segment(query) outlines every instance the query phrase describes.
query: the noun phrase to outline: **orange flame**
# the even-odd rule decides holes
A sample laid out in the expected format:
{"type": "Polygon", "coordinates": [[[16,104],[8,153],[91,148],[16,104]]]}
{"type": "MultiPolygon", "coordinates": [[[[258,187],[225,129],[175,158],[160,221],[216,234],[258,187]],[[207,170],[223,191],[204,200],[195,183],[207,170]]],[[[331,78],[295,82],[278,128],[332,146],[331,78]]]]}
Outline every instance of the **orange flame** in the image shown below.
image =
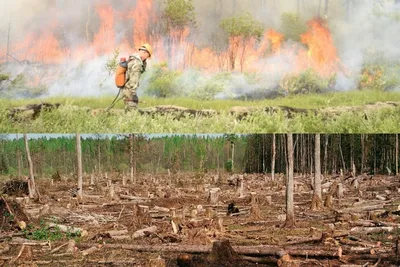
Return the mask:
{"type": "MultiPolygon", "coordinates": [[[[64,47],[61,37],[56,34],[59,30],[57,20],[50,24],[41,32],[28,35],[24,41],[14,46],[11,53],[21,60],[37,61],[46,64],[54,64],[63,63],[66,59],[79,60],[88,60],[99,56],[112,54],[113,50],[119,46],[123,54],[135,52],[142,43],[151,43],[154,49],[154,62],[168,61],[170,66],[175,69],[181,70],[192,67],[207,71],[213,71],[230,70],[232,66],[228,63],[235,63],[234,70],[255,71],[255,63],[260,59],[278,55],[285,55],[291,58],[295,58],[296,72],[300,72],[310,68],[325,76],[331,75],[338,70],[339,60],[336,48],[329,30],[322,20],[314,19],[308,23],[309,30],[301,36],[301,42],[306,45],[307,49],[294,49],[284,45],[284,35],[273,29],[266,30],[260,43],[253,39],[244,41],[239,37],[229,39],[229,47],[222,51],[215,51],[211,46],[200,48],[191,40],[194,36],[189,28],[181,30],[171,30],[168,37],[157,35],[156,27],[159,19],[155,11],[156,7],[154,0],[140,0],[132,10],[117,11],[112,8],[111,1],[107,0],[95,6],[95,11],[98,16],[98,29],[91,40],[86,40],[74,48],[64,47]],[[116,32],[117,23],[126,23],[126,28],[133,27],[133,32],[122,37],[116,32]],[[234,51],[236,58],[233,62],[229,59],[230,51],[234,51]]],[[[269,66],[267,62],[260,71],[267,71],[277,66],[269,66]]],[[[5,55],[5,47],[0,47],[0,55],[5,55]]]]}
{"type": "Polygon", "coordinates": [[[308,46],[308,51],[306,57],[303,51],[301,55],[301,60],[307,63],[308,67],[310,67],[317,71],[322,75],[327,76],[337,71],[338,63],[339,59],[337,55],[337,50],[333,42],[331,34],[329,30],[321,19],[315,19],[308,22],[309,27],[309,31],[301,36],[301,42],[308,46]]]}

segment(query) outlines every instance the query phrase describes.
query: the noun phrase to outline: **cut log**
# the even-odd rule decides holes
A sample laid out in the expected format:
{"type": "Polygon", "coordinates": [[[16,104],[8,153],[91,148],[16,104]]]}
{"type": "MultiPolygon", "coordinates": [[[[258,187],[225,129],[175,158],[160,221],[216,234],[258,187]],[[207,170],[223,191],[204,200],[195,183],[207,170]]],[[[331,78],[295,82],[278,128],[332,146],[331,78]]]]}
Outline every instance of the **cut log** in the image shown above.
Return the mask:
{"type": "Polygon", "coordinates": [[[111,230],[106,233],[108,234],[112,237],[119,236],[127,235],[128,234],[128,230],[111,230]]]}
{"type": "Polygon", "coordinates": [[[155,233],[157,230],[158,229],[157,226],[150,226],[152,227],[148,227],[137,231],[133,233],[132,238],[134,239],[147,236],[148,235],[152,233],[155,233]]]}
{"type": "Polygon", "coordinates": [[[350,231],[351,233],[368,234],[374,233],[389,232],[387,233],[393,232],[395,228],[393,227],[353,227],[350,231]]]}
{"type": "Polygon", "coordinates": [[[93,246],[93,247],[87,249],[83,251],[82,250],[82,254],[83,256],[87,256],[97,251],[98,249],[98,247],[97,246],[93,246]]]}
{"type": "Polygon", "coordinates": [[[121,200],[122,199],[126,199],[131,200],[138,202],[146,202],[151,200],[150,198],[146,197],[128,196],[130,195],[120,195],[121,200]]]}

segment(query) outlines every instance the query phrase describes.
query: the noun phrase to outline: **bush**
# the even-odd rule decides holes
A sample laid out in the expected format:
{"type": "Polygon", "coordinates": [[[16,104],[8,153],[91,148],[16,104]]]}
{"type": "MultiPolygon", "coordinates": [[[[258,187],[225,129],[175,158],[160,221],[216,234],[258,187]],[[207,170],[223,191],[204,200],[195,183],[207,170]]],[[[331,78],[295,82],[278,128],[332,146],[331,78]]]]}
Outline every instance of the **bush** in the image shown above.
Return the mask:
{"type": "Polygon", "coordinates": [[[287,76],[283,78],[280,84],[280,89],[287,93],[292,94],[298,94],[321,93],[326,91],[334,79],[334,77],[327,79],[320,77],[316,72],[311,69],[309,69],[297,76],[287,76]]]}
{"type": "Polygon", "coordinates": [[[10,79],[10,75],[2,73],[0,73],[0,82],[2,82],[10,79]]]}
{"type": "Polygon", "coordinates": [[[382,65],[371,64],[364,66],[362,71],[359,82],[358,89],[363,90],[369,90],[384,91],[394,89],[400,85],[399,71],[398,67],[394,67],[382,65]]]}
{"type": "Polygon", "coordinates": [[[109,75],[113,75],[115,73],[119,63],[119,59],[120,51],[117,47],[117,49],[115,49],[113,53],[113,57],[106,62],[105,69],[108,71],[109,75]]]}
{"type": "Polygon", "coordinates": [[[232,160],[229,160],[225,162],[225,170],[228,172],[232,172],[232,164],[233,166],[232,160]]]}
{"type": "Polygon", "coordinates": [[[300,42],[301,36],[301,34],[305,33],[307,31],[307,27],[304,21],[302,21],[298,14],[292,13],[283,13],[281,17],[282,27],[281,31],[282,31],[285,36],[287,40],[290,39],[297,42],[300,42]]]}
{"type": "Polygon", "coordinates": [[[179,95],[179,89],[177,91],[176,80],[179,76],[179,72],[175,71],[168,70],[166,62],[153,67],[153,71],[149,79],[149,84],[147,87],[145,92],[149,95],[152,96],[163,98],[171,97],[179,95]]]}
{"type": "Polygon", "coordinates": [[[216,95],[223,92],[227,83],[230,79],[231,78],[229,73],[220,73],[200,84],[190,96],[200,100],[211,100],[215,99],[216,95]]]}

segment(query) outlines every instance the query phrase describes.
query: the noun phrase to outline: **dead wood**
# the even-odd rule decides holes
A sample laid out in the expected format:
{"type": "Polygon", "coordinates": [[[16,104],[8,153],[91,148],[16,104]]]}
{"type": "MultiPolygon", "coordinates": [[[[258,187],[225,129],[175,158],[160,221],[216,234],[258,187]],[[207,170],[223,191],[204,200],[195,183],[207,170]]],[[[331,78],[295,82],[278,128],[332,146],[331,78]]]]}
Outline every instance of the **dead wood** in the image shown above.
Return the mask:
{"type": "Polygon", "coordinates": [[[150,226],[152,227],[148,227],[137,231],[133,233],[132,237],[133,239],[147,236],[148,235],[156,232],[158,228],[156,227],[158,226],[150,226]]]}
{"type": "Polygon", "coordinates": [[[87,256],[97,251],[98,249],[98,247],[97,246],[93,246],[93,247],[87,249],[83,251],[82,250],[82,254],[83,256],[87,256]]]}
{"type": "Polygon", "coordinates": [[[350,231],[350,233],[355,234],[353,233],[362,234],[367,234],[376,233],[387,232],[389,233],[394,231],[395,229],[394,227],[390,227],[384,226],[382,227],[353,227],[350,231]]]}

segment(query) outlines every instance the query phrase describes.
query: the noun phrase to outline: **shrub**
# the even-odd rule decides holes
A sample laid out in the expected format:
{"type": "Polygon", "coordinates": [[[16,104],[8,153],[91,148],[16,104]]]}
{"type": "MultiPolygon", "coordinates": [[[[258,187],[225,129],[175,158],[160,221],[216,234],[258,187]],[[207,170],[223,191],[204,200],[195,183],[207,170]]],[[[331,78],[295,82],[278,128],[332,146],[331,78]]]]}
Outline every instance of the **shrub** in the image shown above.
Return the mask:
{"type": "Polygon", "coordinates": [[[363,67],[359,82],[358,89],[363,90],[371,90],[382,91],[394,89],[400,85],[400,80],[398,70],[399,69],[388,66],[378,64],[370,64],[363,67]]]}
{"type": "Polygon", "coordinates": [[[149,79],[149,84],[146,89],[146,93],[149,95],[162,98],[177,96],[179,95],[176,84],[176,80],[179,76],[179,72],[175,71],[168,70],[166,62],[160,64],[153,67],[153,71],[149,79]]]}
{"type": "Polygon", "coordinates": [[[326,91],[334,78],[326,79],[319,76],[316,72],[311,69],[307,70],[299,75],[295,76],[292,75],[284,77],[280,83],[280,89],[285,91],[286,93],[293,94],[298,94],[321,93],[326,91]]]}
{"type": "Polygon", "coordinates": [[[10,76],[8,74],[0,73],[0,82],[2,82],[10,79],[10,76]]]}
{"type": "Polygon", "coordinates": [[[191,97],[193,97],[200,100],[211,100],[215,99],[216,95],[223,92],[227,83],[230,79],[231,78],[229,73],[220,73],[202,83],[192,92],[191,97]]]}

